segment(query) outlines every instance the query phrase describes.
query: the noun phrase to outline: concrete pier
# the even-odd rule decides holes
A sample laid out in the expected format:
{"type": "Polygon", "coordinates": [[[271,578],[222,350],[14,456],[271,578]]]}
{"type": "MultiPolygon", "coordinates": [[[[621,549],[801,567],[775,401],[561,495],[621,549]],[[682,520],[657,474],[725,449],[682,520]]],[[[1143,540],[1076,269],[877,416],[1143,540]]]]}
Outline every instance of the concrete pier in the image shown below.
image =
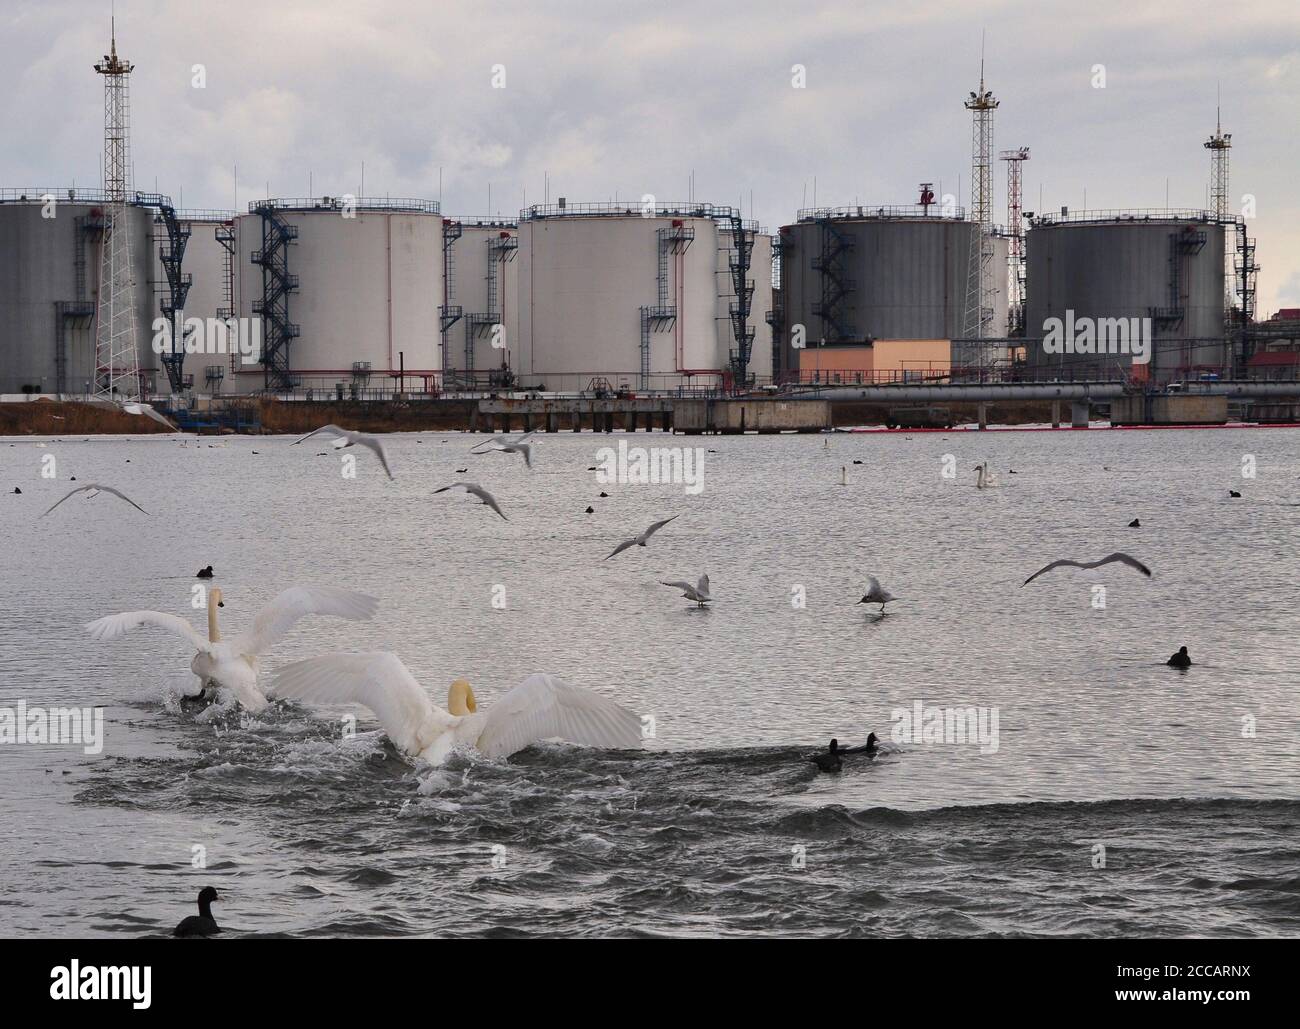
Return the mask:
{"type": "Polygon", "coordinates": [[[828,430],[833,426],[831,404],[823,400],[781,400],[752,398],[748,399],[688,399],[675,401],[673,407],[674,431],[689,434],[713,433],[726,434],[740,434],[751,431],[761,434],[787,432],[817,432],[828,430]]]}

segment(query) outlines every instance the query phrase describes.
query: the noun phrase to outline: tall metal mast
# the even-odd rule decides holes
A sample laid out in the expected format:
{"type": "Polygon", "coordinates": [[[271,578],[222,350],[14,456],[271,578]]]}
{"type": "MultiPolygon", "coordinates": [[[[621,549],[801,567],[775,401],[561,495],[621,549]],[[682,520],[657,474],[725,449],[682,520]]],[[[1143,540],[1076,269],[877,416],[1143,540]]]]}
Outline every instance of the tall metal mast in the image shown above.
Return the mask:
{"type": "Polygon", "coordinates": [[[1022,214],[1022,163],[1030,158],[1029,147],[1022,147],[1016,150],[1000,151],[999,158],[1007,163],[1007,224],[1010,235],[1008,249],[1008,278],[1011,292],[1010,297],[1007,335],[1023,335],[1024,325],[1025,279],[1025,245],[1022,214]]]}
{"type": "Polygon", "coordinates": [[[1236,248],[1235,232],[1226,228],[1229,220],[1234,220],[1230,214],[1229,179],[1229,164],[1231,144],[1231,134],[1222,133],[1220,109],[1216,103],[1216,131],[1203,145],[1211,152],[1211,206],[1216,219],[1223,228],[1224,236],[1224,277],[1225,311],[1230,311],[1233,305],[1235,252],[1236,248]]]}
{"type": "MultiPolygon", "coordinates": [[[[985,86],[982,56],[979,91],[970,93],[964,106],[972,112],[972,152],[971,219],[973,224],[964,327],[964,335],[968,338],[983,338],[989,335],[988,329],[992,319],[994,298],[992,221],[993,189],[991,161],[993,146],[993,112],[1000,104],[985,86]]],[[[985,360],[982,354],[980,364],[985,360]]]]}
{"type": "Polygon", "coordinates": [[[130,194],[129,99],[129,76],[134,67],[116,54],[114,18],[110,53],[93,67],[104,77],[104,187],[106,195],[96,331],[96,366],[94,395],[111,399],[139,398],[141,391],[128,203],[130,194]]]}

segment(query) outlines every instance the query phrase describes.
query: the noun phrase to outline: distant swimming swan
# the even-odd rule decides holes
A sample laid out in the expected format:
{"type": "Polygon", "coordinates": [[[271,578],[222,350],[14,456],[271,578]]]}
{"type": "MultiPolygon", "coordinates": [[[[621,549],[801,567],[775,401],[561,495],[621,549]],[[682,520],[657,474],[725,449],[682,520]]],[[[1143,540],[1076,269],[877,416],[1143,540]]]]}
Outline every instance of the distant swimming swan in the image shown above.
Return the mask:
{"type": "Polygon", "coordinates": [[[976,489],[983,489],[994,486],[993,474],[989,471],[987,460],[975,466],[977,474],[976,489]]]}
{"type": "Polygon", "coordinates": [[[535,742],[555,738],[592,747],[615,749],[638,749],[642,741],[641,717],[622,705],[584,688],[571,686],[549,675],[533,674],[498,700],[488,712],[479,712],[470,683],[460,678],[450,685],[446,710],[436,706],[397,656],[387,652],[329,654],[287,665],[275,675],[269,692],[275,697],[322,704],[355,703],[371,709],[394,745],[408,755],[435,765],[443,764],[457,745],[472,747],[488,758],[507,757],[535,742]]]}

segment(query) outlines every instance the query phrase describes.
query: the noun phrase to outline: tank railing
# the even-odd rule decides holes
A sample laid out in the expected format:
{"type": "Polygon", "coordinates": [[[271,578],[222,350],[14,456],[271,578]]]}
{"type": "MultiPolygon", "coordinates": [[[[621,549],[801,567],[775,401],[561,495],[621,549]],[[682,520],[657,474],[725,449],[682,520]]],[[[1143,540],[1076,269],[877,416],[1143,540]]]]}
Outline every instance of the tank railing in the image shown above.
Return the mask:
{"type": "MultiPolygon", "coordinates": [[[[101,189],[71,188],[34,188],[0,188],[0,203],[24,203],[39,204],[44,202],[44,196],[53,196],[57,203],[83,203],[106,204],[113,202],[112,193],[101,189]]],[[[141,191],[132,191],[127,202],[133,206],[154,207],[161,205],[171,206],[171,199],[165,195],[148,193],[141,191]]]]}
{"type": "Polygon", "coordinates": [[[1110,209],[1069,211],[1065,213],[1038,213],[1030,220],[1032,226],[1083,223],[1139,223],[1147,221],[1163,222],[1168,221],[1192,221],[1206,223],[1217,223],[1218,219],[1213,212],[1198,209],[1151,208],[1147,209],[1110,209]]]}
{"type": "MultiPolygon", "coordinates": [[[[739,217],[738,209],[728,206],[684,202],[676,203],[658,203],[647,209],[638,199],[624,202],[589,203],[560,205],[556,204],[534,205],[520,210],[519,221],[552,217],[579,216],[638,216],[650,218],[685,218],[690,217],[731,220],[739,217]]],[[[757,220],[741,220],[742,227],[747,230],[757,232],[759,228],[757,220]]]]}
{"type": "Polygon", "coordinates": [[[458,223],[464,226],[473,227],[516,229],[518,225],[517,221],[505,215],[446,215],[446,220],[458,223]]]}
{"type": "Polygon", "coordinates": [[[836,207],[806,208],[797,210],[797,221],[808,221],[854,219],[914,219],[960,221],[965,220],[966,211],[964,207],[946,207],[942,204],[936,203],[929,205],[859,205],[836,207]]]}
{"type": "Polygon", "coordinates": [[[231,210],[211,209],[187,209],[176,211],[175,216],[178,221],[223,222],[232,222],[239,212],[231,210]]]}
{"type": "Polygon", "coordinates": [[[440,202],[413,198],[373,198],[334,196],[323,196],[315,198],[271,198],[250,202],[247,210],[254,214],[262,207],[291,211],[342,211],[345,207],[357,211],[387,211],[440,214],[440,202]]]}

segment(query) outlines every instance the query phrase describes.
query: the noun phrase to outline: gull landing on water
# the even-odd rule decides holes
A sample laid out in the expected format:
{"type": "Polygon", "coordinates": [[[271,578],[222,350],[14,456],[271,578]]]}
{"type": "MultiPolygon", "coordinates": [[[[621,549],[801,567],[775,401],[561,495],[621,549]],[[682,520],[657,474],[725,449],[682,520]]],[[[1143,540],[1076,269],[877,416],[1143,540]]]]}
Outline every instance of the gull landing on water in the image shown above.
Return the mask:
{"type": "Polygon", "coordinates": [[[108,493],[121,499],[135,507],[143,513],[148,514],[147,512],[123,493],[112,487],[92,483],[74,488],[44,512],[41,517],[47,515],[65,501],[74,495],[81,492],[90,492],[92,498],[101,492],[108,493]]]}
{"type": "Polygon", "coordinates": [[[435,765],[443,764],[457,746],[471,747],[487,758],[505,758],[537,741],[558,738],[576,744],[609,749],[638,749],[642,743],[641,719],[636,713],[606,697],[543,674],[534,674],[506,693],[487,712],[480,712],[470,684],[459,678],[449,688],[447,709],[437,707],[398,657],[388,652],[330,654],[290,664],[276,673],[270,692],[276,698],[325,704],[356,703],[371,709],[394,745],[408,755],[435,765]]]}
{"type": "Polygon", "coordinates": [[[708,575],[704,573],[694,586],[685,581],[661,581],[661,585],[683,589],[682,597],[695,602],[699,608],[704,608],[712,599],[710,593],[710,581],[708,575]]]}
{"type": "Polygon", "coordinates": [[[1151,577],[1152,573],[1145,565],[1131,556],[1121,552],[1116,552],[1094,562],[1080,562],[1069,559],[1061,559],[1048,564],[1034,573],[1022,583],[1022,587],[1038,577],[1055,568],[1064,566],[1091,569],[1100,567],[1112,563],[1121,563],[1133,568],[1147,577],[1151,577]]]}
{"type": "Polygon", "coordinates": [[[636,546],[645,547],[649,538],[670,522],[680,516],[673,516],[667,519],[654,523],[638,536],[632,539],[622,542],[603,560],[607,560],[629,548],[636,546]]]}
{"type": "Polygon", "coordinates": [[[492,494],[476,483],[468,482],[458,482],[434,491],[435,494],[459,488],[463,489],[468,493],[479,498],[482,504],[488,506],[493,510],[504,520],[509,520],[504,514],[492,494]]]}
{"type": "Polygon", "coordinates": [[[897,600],[894,595],[883,589],[875,576],[868,576],[868,590],[857,604],[872,603],[880,603],[880,614],[883,618],[885,612],[885,605],[889,602],[897,600]]]}
{"type": "Polygon", "coordinates": [[[357,445],[368,448],[378,456],[390,480],[394,479],[383,445],[377,437],[364,433],[347,430],[333,424],[328,424],[294,441],[293,445],[297,445],[319,434],[328,434],[336,437],[332,445],[337,450],[357,445]]]}
{"type": "Polygon", "coordinates": [[[282,639],[302,617],[312,614],[329,615],[352,620],[368,620],[374,615],[379,601],[366,595],[332,587],[293,587],[282,592],[256,614],[249,629],[225,641],[221,639],[216,609],[223,606],[221,589],[208,590],[208,638],[204,638],[186,619],[167,613],[146,610],[125,612],[101,618],[85,626],[96,640],[112,640],[139,626],[150,625],[166,629],[188,641],[197,651],[190,668],[200,681],[197,693],[186,695],[200,697],[209,685],[228,691],[251,713],[267,707],[267,702],[258,685],[259,657],[282,639]]]}

